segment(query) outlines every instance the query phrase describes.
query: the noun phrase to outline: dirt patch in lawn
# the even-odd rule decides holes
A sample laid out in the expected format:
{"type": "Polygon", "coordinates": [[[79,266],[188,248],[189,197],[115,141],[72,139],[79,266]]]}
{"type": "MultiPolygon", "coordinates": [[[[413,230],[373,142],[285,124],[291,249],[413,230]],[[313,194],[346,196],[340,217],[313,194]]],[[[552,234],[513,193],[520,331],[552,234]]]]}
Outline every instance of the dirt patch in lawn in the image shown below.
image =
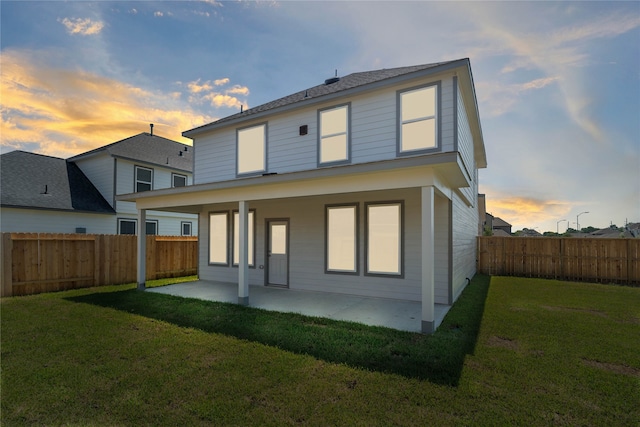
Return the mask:
{"type": "Polygon", "coordinates": [[[595,360],[583,359],[583,363],[587,366],[593,367],[610,372],[631,376],[640,378],[640,369],[633,367],[625,365],[597,361],[595,360]]]}
{"type": "Polygon", "coordinates": [[[567,307],[559,306],[542,306],[540,307],[550,311],[559,311],[580,312],[590,314],[605,318],[610,317],[602,311],[598,310],[567,307]]]}
{"type": "Polygon", "coordinates": [[[508,338],[496,336],[492,336],[487,340],[487,345],[493,347],[497,347],[506,348],[514,351],[518,351],[518,344],[515,340],[508,338]]]}

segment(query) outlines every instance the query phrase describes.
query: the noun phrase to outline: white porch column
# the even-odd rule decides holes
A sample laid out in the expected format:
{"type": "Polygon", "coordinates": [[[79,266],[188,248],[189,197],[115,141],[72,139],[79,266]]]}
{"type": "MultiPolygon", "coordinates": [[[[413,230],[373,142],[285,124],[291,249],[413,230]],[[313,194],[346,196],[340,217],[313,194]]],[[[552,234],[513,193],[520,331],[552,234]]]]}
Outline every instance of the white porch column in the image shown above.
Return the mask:
{"type": "Polygon", "coordinates": [[[137,289],[144,290],[146,281],[146,210],[142,209],[138,209],[138,214],[137,229],[138,227],[137,246],[137,289]]]}
{"type": "Polygon", "coordinates": [[[422,333],[429,334],[434,332],[435,328],[434,317],[435,311],[434,286],[435,282],[434,263],[434,187],[430,186],[421,188],[421,266],[422,274],[421,278],[422,286],[422,320],[421,325],[422,333]]]}
{"type": "Polygon", "coordinates": [[[239,201],[239,254],[238,277],[238,304],[243,305],[249,305],[249,294],[248,277],[249,273],[248,264],[248,203],[245,201],[239,201]]]}

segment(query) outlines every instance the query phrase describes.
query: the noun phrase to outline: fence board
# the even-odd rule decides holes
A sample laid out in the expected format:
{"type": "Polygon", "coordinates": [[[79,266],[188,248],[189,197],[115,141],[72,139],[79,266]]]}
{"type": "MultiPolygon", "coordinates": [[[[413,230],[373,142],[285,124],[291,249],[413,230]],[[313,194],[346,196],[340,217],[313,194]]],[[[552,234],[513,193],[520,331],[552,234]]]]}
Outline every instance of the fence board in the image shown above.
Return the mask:
{"type": "Polygon", "coordinates": [[[571,238],[547,238],[483,236],[478,238],[477,271],[484,274],[547,278],[580,281],[640,285],[640,239],[571,238]]]}
{"type": "MultiPolygon", "coordinates": [[[[2,233],[2,251],[3,259],[0,289],[1,296],[22,295],[83,287],[130,283],[137,281],[137,253],[136,236],[124,235],[100,235],[37,233],[2,233]]],[[[163,236],[147,236],[147,280],[197,274],[197,254],[198,248],[197,237],[163,236]]]]}

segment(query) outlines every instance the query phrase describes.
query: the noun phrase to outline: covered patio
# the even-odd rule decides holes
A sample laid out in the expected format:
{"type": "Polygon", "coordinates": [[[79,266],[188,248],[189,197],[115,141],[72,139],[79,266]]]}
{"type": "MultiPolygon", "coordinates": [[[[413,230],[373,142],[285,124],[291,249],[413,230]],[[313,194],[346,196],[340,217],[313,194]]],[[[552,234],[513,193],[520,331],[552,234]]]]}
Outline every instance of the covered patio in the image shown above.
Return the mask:
{"type": "MultiPolygon", "coordinates": [[[[381,326],[399,330],[419,333],[422,329],[421,318],[422,302],[359,296],[251,285],[250,290],[251,299],[248,306],[272,311],[297,313],[305,315],[360,323],[372,326],[381,326]]],[[[238,303],[238,283],[203,281],[196,281],[154,288],[147,288],[146,292],[153,292],[189,298],[231,303],[238,303]]],[[[434,324],[436,328],[440,325],[449,309],[450,305],[435,304],[434,324]]]]}

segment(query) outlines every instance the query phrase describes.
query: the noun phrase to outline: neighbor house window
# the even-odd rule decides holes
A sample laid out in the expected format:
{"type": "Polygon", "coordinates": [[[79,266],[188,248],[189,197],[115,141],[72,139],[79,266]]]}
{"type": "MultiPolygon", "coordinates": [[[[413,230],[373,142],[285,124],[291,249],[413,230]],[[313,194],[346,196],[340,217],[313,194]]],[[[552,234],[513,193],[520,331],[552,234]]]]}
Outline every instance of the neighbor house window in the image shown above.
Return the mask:
{"type": "Polygon", "coordinates": [[[326,272],[353,273],[357,274],[358,229],[357,225],[358,211],[357,205],[326,206],[326,272]]]}
{"type": "Polygon", "coordinates": [[[187,185],[187,176],[179,174],[172,174],[172,187],[183,187],[187,185]]]}
{"type": "Polygon", "coordinates": [[[237,175],[243,174],[258,173],[266,171],[266,123],[260,125],[238,130],[237,133],[237,175]]]}
{"type": "Polygon", "coordinates": [[[146,234],[149,235],[157,235],[158,233],[158,221],[147,221],[145,225],[146,225],[146,234]]]}
{"type": "Polygon", "coordinates": [[[191,236],[192,234],[192,223],[190,222],[181,222],[181,235],[184,236],[191,236]]]}
{"type": "Polygon", "coordinates": [[[228,212],[214,212],[209,214],[209,263],[212,264],[228,265],[228,212]]]}
{"type": "Polygon", "coordinates": [[[402,275],[402,231],[403,227],[402,222],[403,207],[401,202],[385,203],[367,204],[366,209],[366,270],[367,274],[402,275]]]}
{"type": "Polygon", "coordinates": [[[437,85],[430,86],[406,91],[399,93],[399,117],[400,121],[399,126],[399,152],[408,152],[436,148],[437,144],[437,85]]]}
{"type": "Polygon", "coordinates": [[[135,191],[140,192],[152,190],[153,174],[153,169],[151,169],[139,166],[135,166],[135,191]]]}
{"type": "MultiPolygon", "coordinates": [[[[255,266],[254,260],[255,236],[255,211],[248,211],[248,266],[255,266]]],[[[239,212],[234,212],[233,223],[233,228],[234,232],[233,237],[233,265],[239,265],[239,212]]]]}
{"type": "Polygon", "coordinates": [[[118,219],[118,234],[125,235],[135,235],[136,233],[136,226],[137,220],[118,219]]]}
{"type": "Polygon", "coordinates": [[[349,104],[319,111],[319,164],[347,161],[349,160],[349,104]]]}

